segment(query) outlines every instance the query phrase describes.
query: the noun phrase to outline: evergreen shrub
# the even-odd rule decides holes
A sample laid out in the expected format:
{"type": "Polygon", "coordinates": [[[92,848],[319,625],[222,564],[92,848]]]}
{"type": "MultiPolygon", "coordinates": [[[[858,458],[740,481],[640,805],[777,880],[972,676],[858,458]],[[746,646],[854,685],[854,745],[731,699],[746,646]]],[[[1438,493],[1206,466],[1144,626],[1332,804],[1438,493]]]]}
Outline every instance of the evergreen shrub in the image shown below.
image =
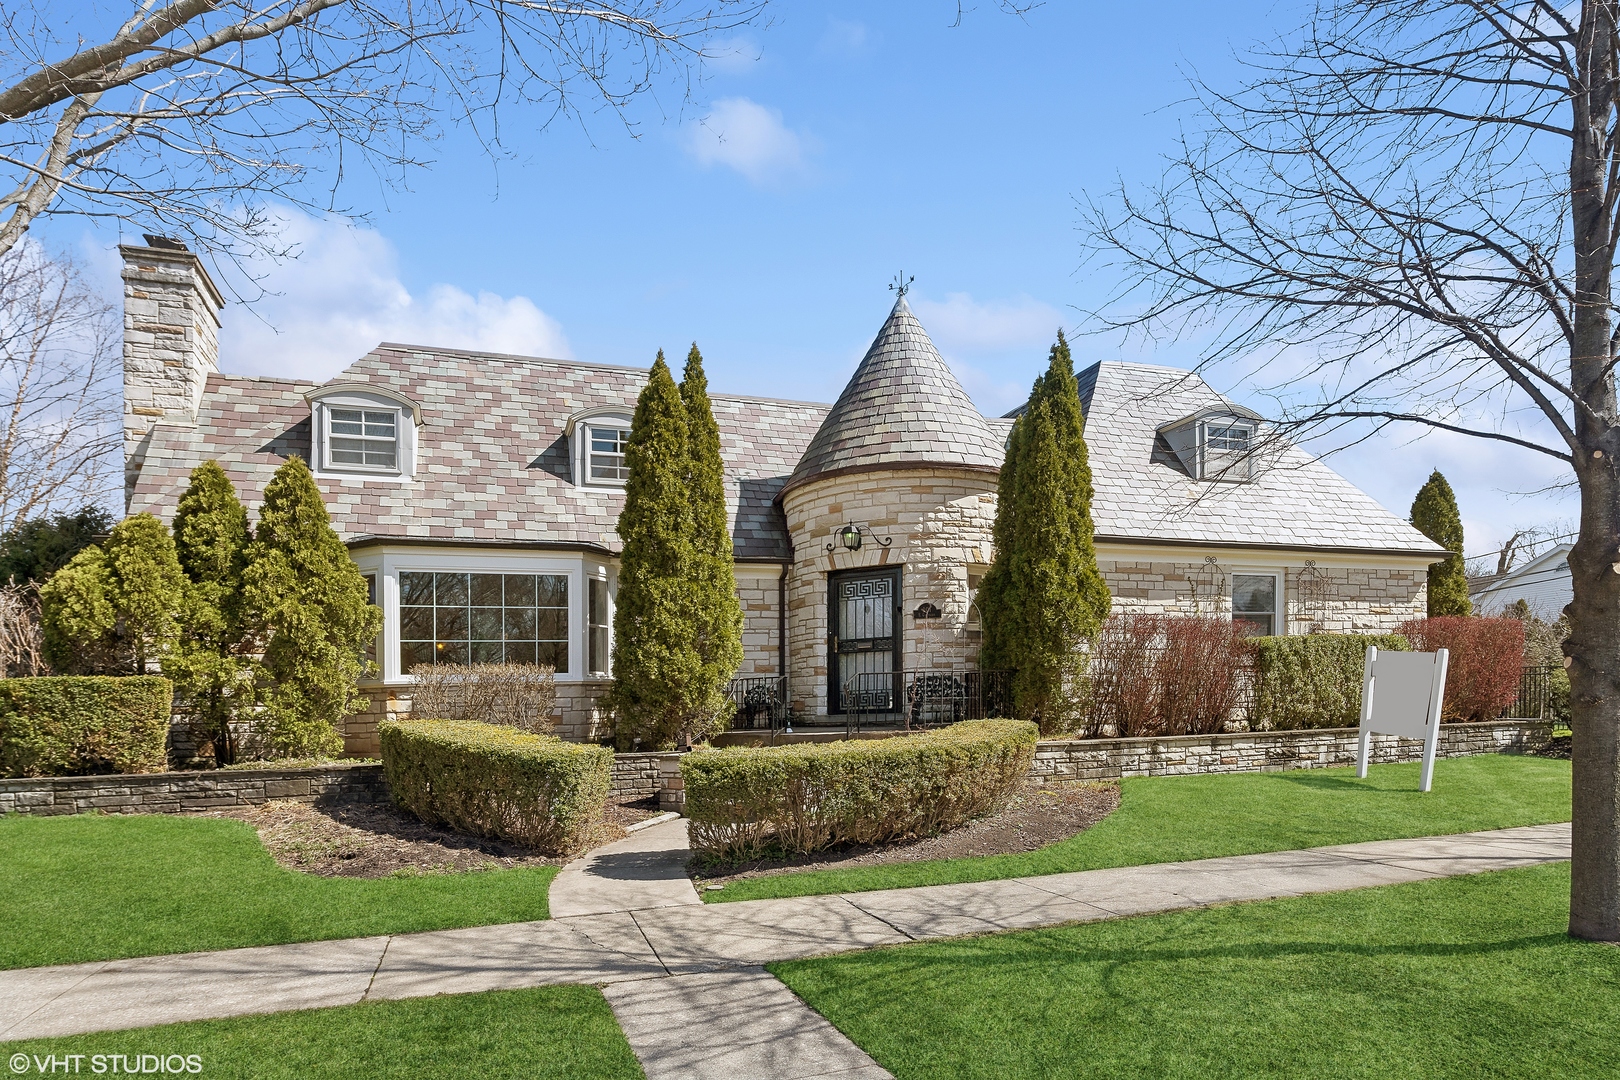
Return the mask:
{"type": "Polygon", "coordinates": [[[8,778],[109,773],[146,773],[163,771],[167,764],[166,747],[173,687],[167,679],[155,676],[57,676],[0,679],[0,777],[8,778]]]}
{"type": "Polygon", "coordinates": [[[770,850],[799,854],[847,843],[868,844],[936,834],[1000,807],[1023,780],[1034,758],[1038,731],[1033,723],[1009,720],[965,721],[937,731],[895,738],[755,748],[739,747],[693,752],[681,761],[692,848],[709,858],[734,859],[770,850]]]}
{"type": "Polygon", "coordinates": [[[1261,637],[1249,639],[1254,654],[1255,696],[1250,725],[1278,730],[1354,727],[1359,724],[1366,648],[1370,645],[1386,651],[1408,651],[1412,645],[1402,635],[1314,635],[1261,637]]]}
{"type": "Polygon", "coordinates": [[[1411,524],[1432,541],[1454,554],[1430,567],[1427,576],[1427,612],[1430,617],[1466,616],[1472,613],[1464,567],[1464,532],[1454,492],[1442,474],[1436,469],[1414,498],[1410,516],[1411,524]]]}
{"type": "Polygon", "coordinates": [[[1399,628],[1417,650],[1431,652],[1445,647],[1449,652],[1443,719],[1451,722],[1496,720],[1517,697],[1521,681],[1525,646],[1524,624],[1517,618],[1438,617],[1408,621],[1399,628]]]}
{"type": "Polygon", "coordinates": [[[423,821],[465,833],[507,839],[549,854],[570,854],[583,848],[603,815],[611,781],[612,751],[605,747],[567,743],[557,738],[481,722],[414,719],[379,723],[384,773],[394,801],[423,821]]]}

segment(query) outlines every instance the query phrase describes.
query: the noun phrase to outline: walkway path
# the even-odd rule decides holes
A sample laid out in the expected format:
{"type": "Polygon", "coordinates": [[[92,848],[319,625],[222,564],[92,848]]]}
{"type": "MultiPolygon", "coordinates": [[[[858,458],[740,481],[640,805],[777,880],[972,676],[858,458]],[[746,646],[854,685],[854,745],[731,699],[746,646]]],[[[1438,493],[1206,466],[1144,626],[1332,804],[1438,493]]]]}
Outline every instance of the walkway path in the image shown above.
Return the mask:
{"type": "Polygon", "coordinates": [[[564,886],[563,902],[588,908],[639,902],[628,882],[621,893],[610,870],[633,857],[656,869],[655,906],[557,917],[548,921],[11,971],[0,974],[0,1040],[65,1035],[179,1021],[452,993],[571,983],[603,986],[651,1080],[674,1076],[878,1077],[884,1072],[762,970],[765,963],[919,940],[1382,885],[1542,864],[1569,858],[1568,823],[1496,831],[933,887],[712,905],[691,902],[663,874],[685,837],[662,825],[630,839],[658,833],[655,846],[602,852],[578,868],[578,887],[564,886]],[[717,1041],[689,1042],[707,1025],[717,1041]]]}

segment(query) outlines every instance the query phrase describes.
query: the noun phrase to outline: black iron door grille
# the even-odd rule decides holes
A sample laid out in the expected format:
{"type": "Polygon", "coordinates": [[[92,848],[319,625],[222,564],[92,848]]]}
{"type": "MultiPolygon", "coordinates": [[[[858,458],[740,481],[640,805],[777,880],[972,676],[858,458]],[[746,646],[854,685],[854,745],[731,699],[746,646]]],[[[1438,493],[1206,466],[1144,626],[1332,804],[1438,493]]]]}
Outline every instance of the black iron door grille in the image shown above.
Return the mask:
{"type": "Polygon", "coordinates": [[[902,625],[899,569],[853,571],[833,576],[830,585],[831,633],[829,675],[829,713],[895,711],[899,700],[893,679],[880,677],[900,672],[900,629],[902,625]]]}

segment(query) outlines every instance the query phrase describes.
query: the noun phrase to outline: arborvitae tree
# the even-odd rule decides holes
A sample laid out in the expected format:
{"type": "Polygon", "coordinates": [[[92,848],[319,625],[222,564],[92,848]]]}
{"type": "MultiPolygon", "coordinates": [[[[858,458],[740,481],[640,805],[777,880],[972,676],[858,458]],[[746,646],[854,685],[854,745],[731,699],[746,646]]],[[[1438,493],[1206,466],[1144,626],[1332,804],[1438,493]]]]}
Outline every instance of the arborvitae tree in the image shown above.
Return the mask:
{"type": "Polygon", "coordinates": [[[1036,721],[1048,732],[1060,729],[1069,717],[1086,641],[1096,633],[1111,608],[1111,597],[1096,564],[1090,508],[1093,492],[1077,385],[1068,344],[1060,331],[1046,372],[1036,380],[1026,409],[1014,424],[998,487],[995,560],[982,583],[978,601],[985,632],[981,663],[987,669],[1014,669],[1014,711],[1036,721]]]}
{"type": "Polygon", "coordinates": [[[245,633],[242,605],[242,580],[250,537],[246,512],[222,467],[209,460],[192,471],[190,485],[180,500],[173,524],[178,560],[188,579],[181,602],[177,645],[164,662],[164,673],[174,680],[178,699],[187,712],[201,752],[211,746],[217,764],[227,765],[235,762],[238,750],[231,722],[251,698],[253,640],[245,633]]]}
{"type": "Polygon", "coordinates": [[[92,545],[79,552],[41,588],[41,614],[42,648],[46,662],[57,674],[97,674],[123,669],[128,665],[118,663],[115,636],[117,617],[107,593],[109,582],[105,554],[99,546],[92,545]]]}
{"type": "Polygon", "coordinates": [[[702,664],[689,698],[693,729],[686,736],[695,740],[711,735],[728,717],[733,706],[723,692],[743,661],[742,634],[743,617],[736,591],[733,542],[728,528],[719,429],[712,412],[700,352],[694,342],[687,359],[679,389],[685,408],[689,442],[688,489],[693,518],[692,599],[690,609],[694,639],[702,664]]]}
{"type": "Polygon", "coordinates": [[[174,643],[177,631],[176,618],[185,582],[169,532],[152,514],[142,513],[125,519],[113,528],[104,548],[92,546],[81,551],[41,589],[43,627],[47,660],[57,672],[115,673],[145,673],[150,662],[164,658],[174,643]]]}
{"type": "Polygon", "coordinates": [[[0,581],[43,583],[82,550],[94,543],[96,536],[107,532],[113,525],[113,517],[105,508],[88,505],[75,514],[58,514],[48,518],[38,518],[21,523],[0,537],[0,581]]]}
{"type": "Polygon", "coordinates": [[[696,556],[694,500],[689,489],[691,445],[685,404],[660,351],[638,400],[626,453],[628,472],[625,503],[616,527],[623,546],[614,623],[613,685],[607,700],[616,712],[616,736],[622,748],[639,742],[648,747],[670,747],[696,727],[693,703],[694,690],[703,684],[704,659],[694,641],[692,571],[696,556]]]}
{"type": "Polygon", "coordinates": [[[1463,557],[1464,535],[1455,495],[1448,482],[1437,469],[1415,496],[1411,511],[1411,524],[1430,539],[1453,554],[1442,562],[1432,565],[1428,571],[1428,613],[1430,617],[1470,615],[1472,611],[1465,574],[1463,557]]]}
{"type": "Polygon", "coordinates": [[[293,456],[278,470],[268,485],[243,576],[243,602],[248,627],[265,645],[253,678],[263,710],[261,730],[270,749],[283,756],[329,755],[343,748],[337,727],[345,717],[365,705],[356,695],[356,685],[364,670],[363,649],[380,629],[381,611],[369,603],[366,583],[331,524],[315,480],[301,457],[293,456]]]}

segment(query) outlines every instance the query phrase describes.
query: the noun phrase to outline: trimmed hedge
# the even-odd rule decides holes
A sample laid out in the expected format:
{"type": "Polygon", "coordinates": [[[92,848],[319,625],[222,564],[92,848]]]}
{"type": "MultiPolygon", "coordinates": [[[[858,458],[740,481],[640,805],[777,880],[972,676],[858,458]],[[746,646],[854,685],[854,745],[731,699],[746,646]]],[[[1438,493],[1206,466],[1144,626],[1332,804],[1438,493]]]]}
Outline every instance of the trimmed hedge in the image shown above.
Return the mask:
{"type": "Polygon", "coordinates": [[[0,679],[0,777],[11,778],[66,775],[162,772],[167,766],[166,744],[170,720],[173,684],[159,676],[49,676],[0,679]]]}
{"type": "Polygon", "coordinates": [[[557,738],[481,722],[414,719],[379,723],[385,779],[395,801],[424,821],[461,832],[513,840],[549,854],[569,854],[582,849],[604,812],[611,781],[612,751],[604,747],[568,743],[557,738]]]}
{"type": "Polygon", "coordinates": [[[1255,702],[1250,724],[1277,730],[1352,727],[1359,725],[1365,654],[1369,645],[1388,651],[1411,651],[1408,639],[1400,635],[1342,635],[1318,634],[1302,636],[1254,637],[1255,702]]]}
{"type": "Polygon", "coordinates": [[[800,854],[846,843],[878,843],[941,832],[997,808],[1015,790],[1033,762],[1038,734],[1035,724],[1005,719],[962,722],[938,731],[894,738],[756,748],[738,747],[690,753],[681,762],[692,848],[712,858],[738,858],[768,849],[800,854]]]}

